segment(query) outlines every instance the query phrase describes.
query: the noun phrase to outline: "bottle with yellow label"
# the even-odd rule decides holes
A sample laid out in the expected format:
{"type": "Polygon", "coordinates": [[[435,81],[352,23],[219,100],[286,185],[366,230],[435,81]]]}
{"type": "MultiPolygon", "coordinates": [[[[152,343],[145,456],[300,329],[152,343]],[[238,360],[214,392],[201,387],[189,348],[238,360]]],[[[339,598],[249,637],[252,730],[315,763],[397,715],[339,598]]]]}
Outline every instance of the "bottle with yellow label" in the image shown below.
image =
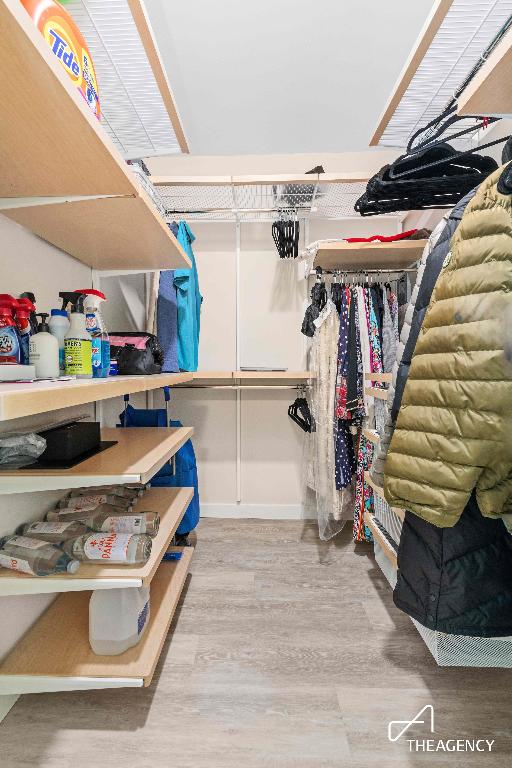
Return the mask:
{"type": "Polygon", "coordinates": [[[48,44],[52,52],[60,62],[66,72],[98,119],[100,115],[99,91],[92,59],[86,42],[70,14],[58,3],[53,0],[20,0],[24,6],[48,44]]]}
{"type": "Polygon", "coordinates": [[[65,304],[71,303],[70,326],[64,338],[65,373],[80,378],[92,378],[92,344],[91,337],[86,328],[86,319],[84,311],[84,295],[76,292],[59,293],[65,304]]]}

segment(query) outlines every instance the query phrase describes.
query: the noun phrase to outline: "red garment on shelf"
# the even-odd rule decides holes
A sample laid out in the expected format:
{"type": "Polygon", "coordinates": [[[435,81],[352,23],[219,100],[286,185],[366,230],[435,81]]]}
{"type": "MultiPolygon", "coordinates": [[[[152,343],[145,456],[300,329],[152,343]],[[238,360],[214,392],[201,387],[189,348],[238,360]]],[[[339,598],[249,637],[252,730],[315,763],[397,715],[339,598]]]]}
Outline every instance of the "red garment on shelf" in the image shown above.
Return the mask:
{"type": "Polygon", "coordinates": [[[388,243],[398,241],[409,238],[418,231],[416,229],[412,229],[402,233],[390,236],[376,235],[366,238],[345,238],[346,243],[353,243],[376,242],[388,243]]]}

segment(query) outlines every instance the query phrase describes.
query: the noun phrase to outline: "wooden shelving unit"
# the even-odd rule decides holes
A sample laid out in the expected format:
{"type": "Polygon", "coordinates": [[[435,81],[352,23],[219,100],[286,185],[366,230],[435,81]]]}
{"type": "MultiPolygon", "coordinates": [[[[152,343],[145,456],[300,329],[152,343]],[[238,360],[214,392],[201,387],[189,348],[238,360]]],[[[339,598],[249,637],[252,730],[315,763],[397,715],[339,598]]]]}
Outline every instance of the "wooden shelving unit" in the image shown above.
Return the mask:
{"type": "MultiPolygon", "coordinates": [[[[370,472],[366,471],[364,477],[366,483],[373,489],[374,493],[385,501],[385,497],[383,488],[372,481],[370,472]]],[[[391,507],[392,510],[396,516],[403,520],[404,520],[405,511],[399,508],[391,507]]]]}
{"type": "Polygon", "coordinates": [[[242,383],[255,384],[259,382],[278,383],[290,383],[305,382],[316,378],[316,374],[308,371],[199,371],[192,373],[193,381],[199,386],[207,384],[218,385],[222,386],[225,383],[227,387],[242,383]]]}
{"type": "Polygon", "coordinates": [[[371,442],[376,445],[378,445],[379,441],[379,436],[378,434],[375,430],[367,429],[366,428],[362,430],[364,436],[371,442]]]}
{"type": "Polygon", "coordinates": [[[5,87],[2,100],[5,113],[0,120],[0,159],[3,171],[0,183],[0,198],[42,198],[38,200],[19,200],[19,206],[2,209],[4,214],[93,268],[100,269],[133,268],[148,269],[190,267],[190,261],[104,130],[62,68],[19,0],[0,0],[0,26],[2,30],[2,44],[0,48],[0,66],[5,87]]]}
{"type": "Polygon", "coordinates": [[[386,556],[395,569],[398,569],[397,554],[389,542],[375,522],[372,514],[365,512],[364,515],[364,520],[366,524],[370,529],[375,541],[378,543],[386,556]]]}
{"type": "Polygon", "coordinates": [[[148,686],[151,682],[173,616],[186,580],[193,551],[191,547],[183,549],[180,561],[165,561],[160,564],[151,583],[151,614],[147,629],[139,644],[118,656],[100,656],[93,653],[89,645],[88,612],[90,592],[68,593],[60,595],[17,645],[0,666],[0,694],[7,694],[148,686]]]}
{"type": "Polygon", "coordinates": [[[387,401],[388,397],[388,390],[384,389],[380,389],[372,387],[365,387],[364,391],[366,395],[382,400],[387,401]]]}
{"type": "Polygon", "coordinates": [[[153,541],[150,559],[144,565],[107,566],[100,564],[83,563],[75,574],[59,574],[47,577],[35,577],[0,567],[0,597],[18,595],[67,592],[147,586],[152,581],[163,555],[168,548],[183,516],[193,496],[193,488],[150,488],[138,503],[137,510],[158,512],[161,519],[159,530],[153,541]]]}
{"type": "Polygon", "coordinates": [[[130,394],[147,391],[191,381],[193,377],[193,373],[180,373],[176,374],[162,374],[143,376],[116,376],[103,379],[80,379],[65,381],[46,381],[27,383],[0,383],[0,421],[44,413],[54,410],[130,394]]]}
{"type": "Polygon", "coordinates": [[[392,373],[365,373],[364,377],[366,381],[370,381],[384,383],[392,383],[392,373]]]}
{"type": "Polygon", "coordinates": [[[314,268],[319,267],[330,270],[339,269],[383,269],[393,271],[398,271],[402,268],[406,268],[419,259],[427,242],[426,240],[403,240],[390,243],[361,243],[327,242],[319,248],[314,260],[314,268]]]}
{"type": "Polygon", "coordinates": [[[512,92],[510,86],[512,75],[512,30],[508,30],[501,41],[492,52],[458,99],[458,114],[463,115],[512,116],[512,92]]]}
{"type": "Polygon", "coordinates": [[[166,463],[193,434],[193,428],[186,427],[174,428],[145,428],[102,429],[102,440],[116,440],[117,444],[83,461],[72,468],[63,470],[38,469],[0,470],[0,494],[27,493],[35,491],[74,488],[84,486],[119,484],[134,482],[145,483],[166,463]]]}

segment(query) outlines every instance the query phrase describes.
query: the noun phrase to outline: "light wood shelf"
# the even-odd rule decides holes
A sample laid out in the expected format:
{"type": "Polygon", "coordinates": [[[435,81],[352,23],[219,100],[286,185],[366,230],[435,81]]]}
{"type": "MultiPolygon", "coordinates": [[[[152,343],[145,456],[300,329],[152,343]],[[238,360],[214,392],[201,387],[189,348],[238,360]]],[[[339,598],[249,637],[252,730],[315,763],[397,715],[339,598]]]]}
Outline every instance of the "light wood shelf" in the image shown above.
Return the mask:
{"type": "Polygon", "coordinates": [[[228,382],[227,386],[242,381],[274,381],[278,382],[287,381],[305,381],[316,378],[316,374],[308,371],[238,371],[200,371],[192,373],[193,381],[199,383],[210,382],[212,383],[220,381],[228,382]]]}
{"type": "Polygon", "coordinates": [[[145,483],[166,463],[193,434],[193,428],[188,427],[172,428],[107,428],[102,430],[102,440],[116,440],[117,444],[81,462],[72,468],[63,470],[38,469],[0,470],[0,494],[25,493],[42,490],[53,490],[95,485],[123,484],[132,482],[145,483]]]}
{"type": "Polygon", "coordinates": [[[512,117],[512,94],[510,85],[512,77],[512,31],[510,28],[500,42],[492,52],[458,99],[458,107],[457,111],[459,115],[504,116],[512,117]]]}
{"type": "Polygon", "coordinates": [[[59,63],[19,0],[1,0],[0,5],[0,27],[2,31],[2,45],[0,49],[0,65],[4,87],[2,102],[5,112],[0,120],[0,158],[2,169],[0,198],[43,198],[39,201],[19,200],[19,204],[28,207],[10,207],[1,210],[4,214],[93,268],[100,269],[133,268],[160,269],[192,266],[188,258],[106,133],[59,63]],[[96,197],[81,200],[76,197],[96,197]]]}
{"type": "Polygon", "coordinates": [[[365,511],[364,516],[364,520],[373,535],[375,541],[379,544],[385,555],[394,568],[398,569],[397,554],[387,539],[376,524],[373,515],[365,511]]]}
{"type": "Polygon", "coordinates": [[[392,383],[392,373],[365,373],[364,378],[368,381],[383,383],[392,383]]]}
{"type": "Polygon", "coordinates": [[[46,381],[27,383],[0,383],[0,421],[43,413],[58,409],[79,405],[134,393],[148,391],[189,381],[194,377],[192,373],[145,375],[143,376],[116,376],[103,379],[78,379],[66,381],[46,381]]]}
{"type": "Polygon", "coordinates": [[[379,436],[378,434],[375,430],[367,429],[366,428],[362,430],[363,435],[371,442],[376,445],[380,444],[379,443],[379,436]]]}
{"type": "Polygon", "coordinates": [[[147,629],[139,644],[119,656],[100,656],[93,653],[89,645],[88,612],[90,592],[68,593],[60,595],[17,645],[0,666],[0,694],[148,686],[151,682],[173,616],[186,580],[194,548],[182,548],[182,558],[178,561],[162,561],[151,583],[151,613],[147,629]]]}
{"type": "Polygon", "coordinates": [[[372,387],[365,387],[364,391],[366,395],[382,400],[387,401],[388,397],[388,390],[384,389],[380,389],[372,387]]]}
{"type": "Polygon", "coordinates": [[[327,242],[319,247],[314,260],[314,268],[319,267],[332,270],[337,269],[382,269],[392,271],[398,271],[402,268],[406,268],[419,259],[428,240],[403,240],[390,243],[382,243],[378,242],[364,243],[327,242]]]}
{"type": "Polygon", "coordinates": [[[0,212],[94,269],[101,270],[130,269],[143,271],[161,269],[190,268],[191,262],[146,193],[141,188],[137,197],[113,197],[97,200],[82,200],[12,208],[0,212]]]}
{"type": "MultiPolygon", "coordinates": [[[[365,482],[372,488],[375,494],[385,501],[386,501],[383,488],[372,481],[369,471],[366,471],[364,477],[365,482]]],[[[404,510],[394,507],[390,507],[393,513],[403,521],[405,515],[404,510]]]]}
{"type": "Polygon", "coordinates": [[[100,564],[82,563],[76,574],[61,574],[45,577],[35,577],[0,567],[0,597],[18,595],[121,588],[146,586],[150,584],[165,553],[193,496],[194,488],[159,488],[150,488],[139,501],[135,511],[153,511],[160,515],[161,521],[159,530],[153,541],[150,559],[144,565],[108,566],[100,564]]]}

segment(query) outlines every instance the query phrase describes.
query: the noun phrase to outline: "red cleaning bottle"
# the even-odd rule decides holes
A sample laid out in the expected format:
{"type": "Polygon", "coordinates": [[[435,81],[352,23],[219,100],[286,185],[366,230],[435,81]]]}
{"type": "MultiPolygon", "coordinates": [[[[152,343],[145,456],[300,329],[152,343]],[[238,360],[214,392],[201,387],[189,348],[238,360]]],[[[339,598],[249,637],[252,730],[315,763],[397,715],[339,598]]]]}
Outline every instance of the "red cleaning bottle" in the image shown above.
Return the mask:
{"type": "Polygon", "coordinates": [[[0,364],[20,364],[21,358],[20,340],[17,326],[13,316],[13,313],[16,307],[16,300],[11,296],[7,294],[0,294],[0,364]]]}
{"type": "Polygon", "coordinates": [[[20,361],[22,365],[29,365],[29,343],[32,332],[30,318],[32,312],[35,312],[35,307],[29,299],[25,298],[15,300],[15,319],[18,330],[20,343],[20,361]]]}

